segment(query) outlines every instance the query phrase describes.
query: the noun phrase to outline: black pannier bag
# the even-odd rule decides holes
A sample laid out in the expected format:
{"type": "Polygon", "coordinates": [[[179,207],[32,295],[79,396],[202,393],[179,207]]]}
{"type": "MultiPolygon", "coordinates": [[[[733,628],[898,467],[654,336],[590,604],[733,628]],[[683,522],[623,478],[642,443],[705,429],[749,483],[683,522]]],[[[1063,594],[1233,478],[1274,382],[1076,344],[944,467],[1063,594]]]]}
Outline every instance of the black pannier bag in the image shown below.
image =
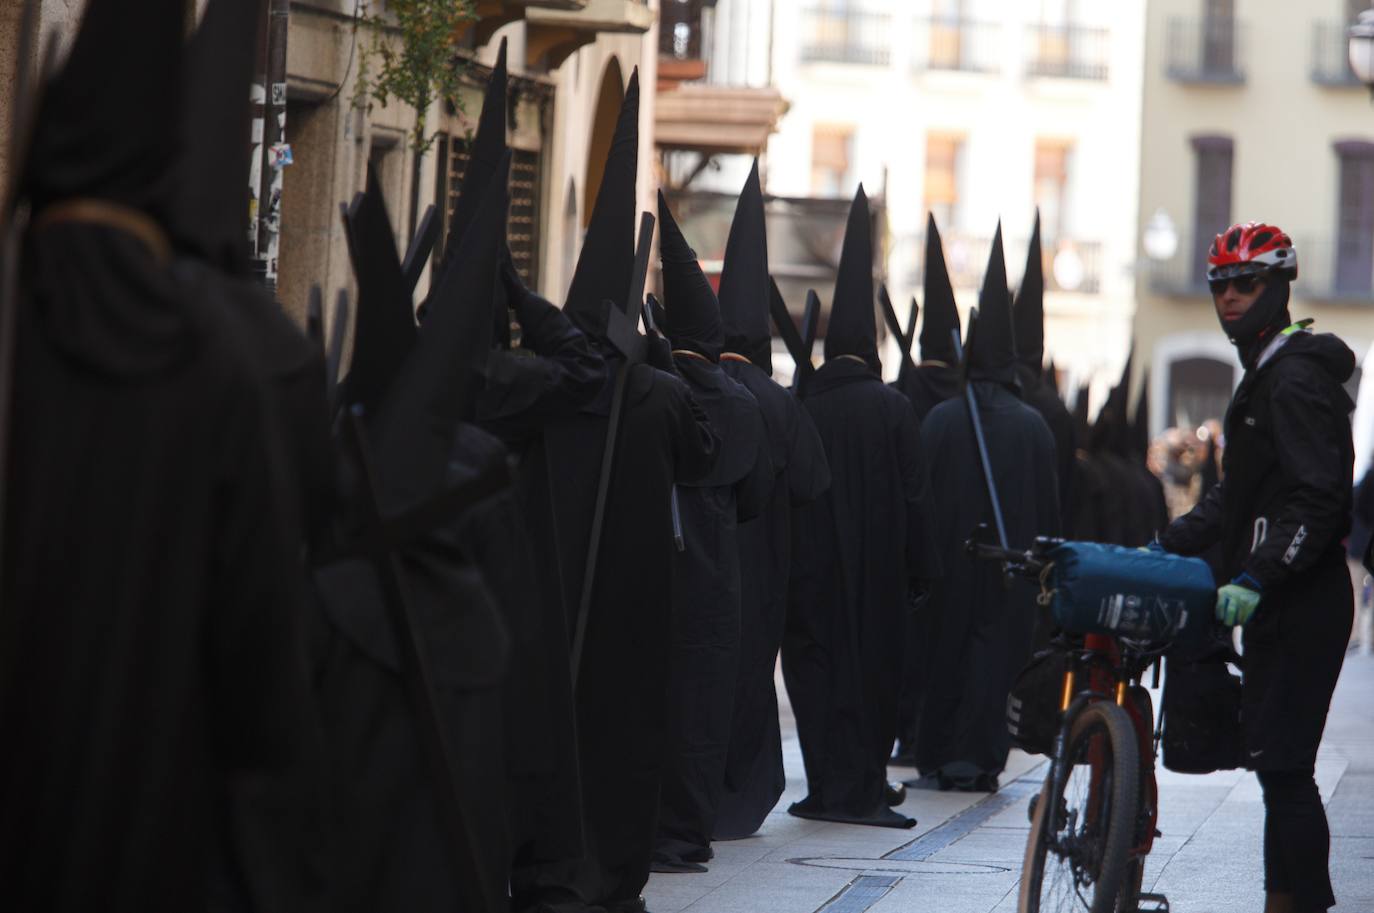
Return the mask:
{"type": "Polygon", "coordinates": [[[1167,659],[1163,699],[1163,764],[1167,769],[1178,773],[1201,774],[1243,767],[1244,738],[1242,724],[1241,680],[1227,666],[1230,650],[1219,650],[1196,660],[1172,656],[1167,659]]]}
{"type": "Polygon", "coordinates": [[[1007,701],[1006,720],[1012,743],[1017,747],[1031,754],[1050,754],[1059,728],[1061,715],[1060,701],[1064,675],[1067,668],[1068,655],[1063,646],[1051,646],[1037,652],[1018,675],[1009,693],[1007,701]]]}

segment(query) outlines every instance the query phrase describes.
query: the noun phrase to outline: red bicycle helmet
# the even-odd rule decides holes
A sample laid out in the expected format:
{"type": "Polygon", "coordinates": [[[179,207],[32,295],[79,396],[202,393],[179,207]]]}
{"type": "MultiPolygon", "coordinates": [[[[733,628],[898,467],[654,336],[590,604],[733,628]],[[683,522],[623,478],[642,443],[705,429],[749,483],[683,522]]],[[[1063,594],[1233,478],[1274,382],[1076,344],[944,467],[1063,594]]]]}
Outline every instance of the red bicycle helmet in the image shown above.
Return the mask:
{"type": "Polygon", "coordinates": [[[1207,276],[1208,281],[1262,273],[1274,270],[1291,280],[1296,279],[1298,274],[1297,254],[1290,237],[1278,227],[1258,222],[1236,223],[1216,238],[1209,249],[1207,276]]]}

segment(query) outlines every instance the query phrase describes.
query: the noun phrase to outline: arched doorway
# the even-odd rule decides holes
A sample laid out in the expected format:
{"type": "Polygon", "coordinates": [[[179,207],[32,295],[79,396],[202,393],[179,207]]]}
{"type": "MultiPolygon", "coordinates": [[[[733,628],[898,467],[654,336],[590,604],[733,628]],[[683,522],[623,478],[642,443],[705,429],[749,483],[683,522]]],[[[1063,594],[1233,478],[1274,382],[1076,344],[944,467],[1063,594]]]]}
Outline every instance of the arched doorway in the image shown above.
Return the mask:
{"type": "Polygon", "coordinates": [[[581,224],[584,230],[589,224],[596,198],[603,178],[605,165],[613,139],[620,109],[624,95],[624,85],[621,68],[617,59],[612,57],[607,64],[600,85],[589,143],[585,175],[583,183],[584,201],[581,224]]]}

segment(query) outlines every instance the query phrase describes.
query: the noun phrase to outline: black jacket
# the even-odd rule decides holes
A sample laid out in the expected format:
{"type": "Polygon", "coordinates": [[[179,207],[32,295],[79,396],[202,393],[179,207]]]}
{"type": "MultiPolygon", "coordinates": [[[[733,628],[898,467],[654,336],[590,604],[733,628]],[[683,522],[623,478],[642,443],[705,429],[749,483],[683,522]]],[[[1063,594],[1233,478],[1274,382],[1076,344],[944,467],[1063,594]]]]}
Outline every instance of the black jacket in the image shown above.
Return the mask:
{"type": "Polygon", "coordinates": [[[1350,526],[1353,450],[1349,415],[1354,406],[1341,385],[1354,373],[1353,352],[1334,335],[1303,332],[1292,334],[1270,358],[1245,374],[1223,422],[1227,444],[1223,459],[1223,481],[1211,489],[1191,512],[1173,522],[1160,540],[1169,551],[1196,556],[1220,540],[1226,576],[1247,574],[1267,590],[1312,567],[1328,551],[1339,549],[1350,526]]]}

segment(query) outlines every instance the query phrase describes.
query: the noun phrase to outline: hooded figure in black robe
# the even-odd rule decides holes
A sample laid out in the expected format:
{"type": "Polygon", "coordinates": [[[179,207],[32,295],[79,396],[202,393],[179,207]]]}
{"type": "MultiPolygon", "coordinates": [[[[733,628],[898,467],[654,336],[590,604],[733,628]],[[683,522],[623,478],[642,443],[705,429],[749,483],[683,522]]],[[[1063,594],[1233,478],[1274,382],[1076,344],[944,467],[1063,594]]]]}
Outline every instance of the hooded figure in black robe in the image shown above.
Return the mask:
{"type": "MultiPolygon", "coordinates": [[[[237,322],[271,385],[281,422],[276,432],[283,446],[294,504],[303,523],[307,544],[318,539],[332,508],[335,466],[331,447],[324,356],[321,346],[306,336],[250,272],[244,224],[247,190],[242,178],[249,171],[252,67],[260,8],[232,0],[211,0],[186,52],[181,181],[171,234],[180,254],[177,270],[206,300],[215,300],[237,322]]],[[[258,909],[297,910],[321,889],[316,870],[302,858],[318,851],[320,747],[316,726],[300,731],[303,744],[309,739],[312,757],[290,778],[236,782],[231,787],[227,811],[235,823],[221,872],[223,903],[258,909]]],[[[307,569],[302,561],[298,573],[307,581],[307,569]]],[[[309,658],[298,657],[303,669],[309,658]]]]}
{"type": "MultiPolygon", "coordinates": [[[[336,561],[316,574],[326,623],[317,634],[317,675],[337,794],[331,822],[336,855],[334,910],[449,910],[461,908],[475,892],[495,902],[505,897],[510,869],[505,740],[507,660],[511,652],[511,600],[502,601],[501,579],[473,541],[492,549],[515,547],[496,494],[464,511],[442,515],[407,541],[396,543],[397,563],[432,671],[436,720],[419,719],[401,678],[413,674],[391,623],[386,593],[372,557],[336,561]],[[472,849],[461,861],[438,796],[454,784],[472,849]],[[442,782],[422,739],[434,724],[449,748],[442,782]]],[[[367,424],[384,512],[393,516],[418,508],[453,486],[505,472],[506,452],[497,439],[461,423],[470,414],[492,337],[492,315],[507,208],[507,154],[482,192],[472,224],[440,275],[437,302],[407,348],[388,351],[373,364],[388,369],[361,375],[382,385],[379,392],[355,380],[346,387],[349,397],[378,403],[367,424]]],[[[359,308],[387,305],[383,298],[365,298],[359,308]]],[[[405,298],[388,302],[397,312],[411,309],[405,298]]]]}
{"type": "MultiPolygon", "coordinates": [[[[1011,746],[1005,722],[1005,703],[1011,683],[1029,657],[1037,621],[1036,590],[1021,579],[1005,586],[996,566],[977,561],[966,553],[965,544],[981,523],[995,530],[991,504],[966,401],[962,396],[934,408],[921,428],[930,468],[931,510],[941,523],[938,550],[946,574],[931,594],[932,641],[926,652],[931,664],[918,720],[917,765],[923,775],[943,788],[994,790],[1011,746]]],[[[1059,522],[1054,439],[1042,417],[1019,399],[1011,309],[999,226],[980,298],[980,312],[966,349],[968,380],[975,393],[1010,547],[1027,548],[1037,535],[1057,535],[1059,522]]]]}
{"type": "Polygon", "coordinates": [[[756,161],[741,195],[726,247],[718,297],[725,331],[721,369],[753,394],[762,412],[775,480],[768,502],[759,517],[738,526],[741,607],[740,634],[741,647],[724,781],[713,837],[717,839],[738,839],[756,833],[781,796],[785,785],[775,671],[785,624],[792,544],[791,531],[794,510],[817,499],[831,484],[823,446],[810,416],[793,394],[772,379],[772,354],[769,307],[769,276],[763,200],[756,161]]]}
{"type": "Polygon", "coordinates": [[[1111,542],[1117,536],[1112,531],[1118,524],[1120,512],[1115,505],[1116,493],[1111,490],[1109,478],[1093,452],[1094,430],[1089,415],[1089,387],[1079,386],[1071,415],[1074,424],[1076,448],[1073,482],[1063,525],[1067,537],[1078,541],[1111,542]]]}
{"type": "Polygon", "coordinates": [[[1013,317],[1018,364],[1017,375],[1021,385],[1023,401],[1038,412],[1045,421],[1055,439],[1057,459],[1056,465],[1062,513],[1067,510],[1071,496],[1076,450],[1073,420],[1061,398],[1051,385],[1045,382],[1044,351],[1044,280],[1039,211],[1037,212],[1022,282],[1014,300],[1013,317]]]}
{"type": "Polygon", "coordinates": [[[1089,440],[1089,453],[1101,477],[1104,490],[1102,504],[1101,541],[1129,547],[1141,546],[1152,540],[1155,533],[1147,516],[1146,496],[1131,453],[1131,432],[1129,420],[1129,388],[1134,358],[1133,349],[1125,363],[1120,381],[1110,392],[1093,425],[1089,440]]]}
{"type": "Polygon", "coordinates": [[[807,384],[803,401],[823,442],[833,480],[828,493],[795,513],[795,548],[789,592],[789,611],[782,653],[785,679],[796,716],[808,781],[808,796],[788,810],[800,817],[893,827],[912,827],[916,821],[890,810],[886,766],[896,736],[898,695],[902,676],[909,593],[939,572],[928,543],[925,473],[917,421],[907,399],[881,381],[874,312],[873,256],[867,201],[861,187],[851,207],[825,345],[825,363],[807,384]]]}
{"type": "Polygon", "coordinates": [[[601,908],[621,913],[642,909],[640,893],[648,878],[665,748],[673,554],[671,487],[703,478],[712,470],[718,444],[707,420],[683,381],[646,364],[630,365],[610,341],[617,327],[638,318],[639,301],[626,301],[631,291],[635,237],[635,187],[638,152],[638,72],[631,77],[564,313],[591,339],[607,363],[597,397],[572,417],[552,421],[544,428],[545,474],[528,495],[553,518],[551,549],[540,555],[550,563],[545,579],[561,581],[560,594],[575,640],[614,389],[622,367],[628,372],[597,561],[595,565],[575,688],[586,851],[580,862],[543,865],[534,880],[548,905],[562,912],[601,908]]]}
{"type": "Polygon", "coordinates": [[[957,354],[953,342],[953,333],[960,331],[960,320],[953,289],[944,258],[941,239],[934,218],[931,214],[928,218],[925,255],[923,320],[919,338],[921,360],[915,371],[907,370],[902,372],[897,384],[910,401],[920,422],[938,404],[958,395],[960,388],[957,354]]]}
{"type": "Polygon", "coordinates": [[[677,374],[686,382],[721,441],[713,472],[678,489],[683,545],[674,555],[672,649],[668,714],[668,754],[664,769],[653,870],[669,872],[704,872],[724,783],[741,646],[741,577],[737,525],[759,516],[771,493],[774,477],[762,413],[754,396],[720,369],[719,360],[725,337],[717,299],[660,191],[658,202],[666,329],[677,374]]]}
{"type": "Polygon", "coordinates": [[[1139,533],[1146,537],[1146,542],[1152,541],[1166,529],[1170,521],[1168,506],[1163,483],[1149,467],[1149,452],[1151,444],[1149,398],[1149,377],[1148,372],[1143,376],[1134,416],[1131,422],[1131,450],[1132,464],[1139,481],[1142,523],[1139,533]]]}
{"type": "Polygon", "coordinates": [[[287,772],[299,761],[299,733],[308,721],[301,656],[298,557],[300,533],[268,379],[223,302],[206,300],[174,273],[168,232],[179,169],[182,2],[91,0],[65,69],[53,79],[41,104],[19,194],[32,208],[18,300],[0,623],[0,909],[53,911],[179,911],[209,909],[212,860],[228,826],[223,802],[231,784],[287,772]]]}

